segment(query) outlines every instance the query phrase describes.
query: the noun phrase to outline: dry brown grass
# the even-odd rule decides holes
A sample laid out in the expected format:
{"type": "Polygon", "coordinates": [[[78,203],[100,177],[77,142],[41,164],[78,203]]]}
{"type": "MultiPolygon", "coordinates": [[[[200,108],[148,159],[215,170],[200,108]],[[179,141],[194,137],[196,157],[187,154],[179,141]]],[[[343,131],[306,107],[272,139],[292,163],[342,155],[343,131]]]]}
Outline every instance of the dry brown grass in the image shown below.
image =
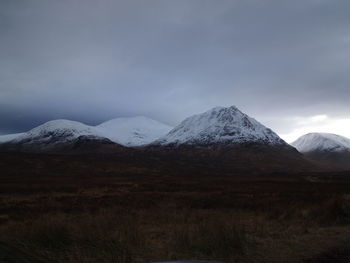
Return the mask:
{"type": "Polygon", "coordinates": [[[45,158],[33,157],[17,161],[20,165],[15,165],[17,157],[6,163],[0,159],[1,176],[0,191],[0,240],[9,245],[45,259],[49,262],[61,262],[80,263],[84,262],[131,263],[181,259],[208,259],[226,262],[303,262],[307,260],[321,260],[332,257],[334,251],[348,251],[350,242],[350,177],[313,177],[301,175],[291,176],[254,176],[246,174],[231,174],[198,170],[185,173],[185,167],[170,167],[154,168],[115,164],[109,160],[78,160],[51,158],[45,158]],[[47,159],[47,168],[42,162],[47,159]],[[64,161],[64,167],[59,166],[64,161]]]}
{"type": "Polygon", "coordinates": [[[225,261],[230,262],[244,255],[247,251],[249,244],[245,229],[241,226],[232,221],[210,216],[211,217],[198,218],[198,220],[186,220],[180,224],[177,225],[169,231],[168,258],[173,259],[189,258],[194,259],[205,259],[225,261]]]}
{"type": "Polygon", "coordinates": [[[70,216],[63,214],[52,214],[23,222],[11,222],[1,228],[1,239],[15,247],[18,247],[27,251],[31,251],[40,256],[53,262],[119,262],[123,263],[138,262],[144,253],[145,245],[145,236],[139,228],[137,222],[132,218],[101,211],[98,215],[82,214],[78,216],[70,216]]]}
{"type": "Polygon", "coordinates": [[[337,249],[341,251],[348,249],[350,233],[349,225],[337,225],[327,226],[316,224],[312,225],[303,220],[293,221],[270,220],[264,215],[240,211],[210,210],[163,210],[123,211],[111,209],[102,210],[96,213],[66,214],[49,214],[23,221],[11,221],[0,226],[1,241],[25,251],[30,254],[51,262],[121,262],[145,262],[157,260],[203,259],[212,260],[219,260],[226,262],[301,262],[327,252],[337,249]]]}

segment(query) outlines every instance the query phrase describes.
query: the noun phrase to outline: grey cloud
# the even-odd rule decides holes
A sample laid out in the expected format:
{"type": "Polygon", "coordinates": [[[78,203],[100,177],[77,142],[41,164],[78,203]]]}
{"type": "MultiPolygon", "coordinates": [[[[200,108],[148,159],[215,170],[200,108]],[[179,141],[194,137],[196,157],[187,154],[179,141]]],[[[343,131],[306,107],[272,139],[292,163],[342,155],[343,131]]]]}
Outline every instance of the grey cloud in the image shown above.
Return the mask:
{"type": "Polygon", "coordinates": [[[49,119],[58,118],[74,119],[93,124],[118,116],[146,115],[173,125],[189,115],[200,112],[217,105],[235,105],[278,131],[286,131],[285,119],[292,116],[320,114],[349,116],[350,78],[348,67],[350,60],[350,1],[306,0],[291,1],[269,0],[264,1],[252,0],[242,1],[210,0],[151,0],[147,1],[77,0],[48,1],[38,0],[5,0],[0,2],[0,132],[23,131],[49,119]]]}

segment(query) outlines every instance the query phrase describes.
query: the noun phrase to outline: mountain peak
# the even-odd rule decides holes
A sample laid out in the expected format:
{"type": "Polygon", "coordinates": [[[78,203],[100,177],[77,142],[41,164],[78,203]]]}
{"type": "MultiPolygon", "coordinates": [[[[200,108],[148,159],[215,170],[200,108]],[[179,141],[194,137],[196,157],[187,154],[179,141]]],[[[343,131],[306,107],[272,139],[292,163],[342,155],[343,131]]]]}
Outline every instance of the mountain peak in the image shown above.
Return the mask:
{"type": "Polygon", "coordinates": [[[144,116],[135,116],[137,117],[125,118],[119,118],[113,119],[96,126],[97,129],[108,138],[123,145],[128,146],[138,146],[148,144],[162,136],[163,136],[173,128],[165,124],[149,118],[144,116]]]}
{"type": "Polygon", "coordinates": [[[350,151],[350,139],[336,134],[326,133],[309,133],[302,136],[292,143],[291,145],[295,147],[298,151],[302,152],[323,151],[333,152],[350,151]]]}
{"type": "Polygon", "coordinates": [[[206,111],[207,112],[223,112],[221,111],[227,112],[229,111],[234,112],[238,111],[241,112],[236,106],[233,105],[228,107],[218,106],[214,107],[206,111]]]}
{"type": "Polygon", "coordinates": [[[93,127],[84,124],[79,122],[63,119],[59,119],[55,120],[52,120],[32,129],[29,131],[18,136],[14,138],[13,142],[22,142],[26,144],[47,144],[49,141],[53,144],[57,143],[61,143],[63,141],[70,141],[75,139],[82,135],[87,136],[94,136],[98,137],[98,135],[93,127]]]}
{"type": "Polygon", "coordinates": [[[88,129],[91,127],[80,122],[64,119],[55,119],[57,120],[52,120],[48,121],[41,125],[30,130],[29,132],[32,131],[49,130],[66,129],[79,130],[84,129],[88,129]]]}
{"type": "Polygon", "coordinates": [[[239,144],[253,142],[274,145],[286,144],[278,135],[255,120],[242,112],[235,106],[229,107],[215,107],[201,114],[194,115],[186,119],[165,136],[155,142],[156,144],[167,145],[178,145],[182,144],[197,145],[212,145],[217,144],[224,145],[239,144]]]}

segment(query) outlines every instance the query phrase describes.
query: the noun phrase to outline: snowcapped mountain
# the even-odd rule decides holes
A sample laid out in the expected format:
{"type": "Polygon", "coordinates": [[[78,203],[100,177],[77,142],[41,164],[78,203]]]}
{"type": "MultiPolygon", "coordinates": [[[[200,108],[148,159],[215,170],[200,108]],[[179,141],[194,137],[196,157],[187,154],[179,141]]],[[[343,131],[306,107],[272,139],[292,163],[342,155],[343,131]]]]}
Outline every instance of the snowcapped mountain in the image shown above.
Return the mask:
{"type": "Polygon", "coordinates": [[[16,145],[15,149],[19,148],[25,150],[29,150],[33,149],[38,150],[49,150],[56,147],[59,147],[75,140],[82,136],[85,136],[90,138],[103,139],[103,135],[99,133],[97,129],[79,122],[67,120],[59,119],[61,120],[55,120],[49,121],[27,132],[14,137],[14,138],[6,143],[15,147],[16,145]]]}
{"type": "Polygon", "coordinates": [[[79,122],[61,119],[49,121],[21,135],[14,138],[13,142],[36,143],[44,143],[48,142],[53,143],[58,142],[63,140],[68,141],[74,140],[80,136],[94,136],[98,137],[98,131],[93,127],[84,124],[79,122]]]}
{"type": "Polygon", "coordinates": [[[254,142],[269,145],[286,145],[286,143],[275,133],[254,119],[243,113],[239,109],[234,106],[229,107],[216,107],[201,114],[192,116],[186,119],[173,129],[166,135],[157,140],[154,144],[163,145],[199,145],[203,146],[210,145],[228,145],[249,143],[254,142]]]}
{"type": "Polygon", "coordinates": [[[350,139],[339,135],[326,133],[309,133],[298,138],[292,145],[296,148],[308,158],[311,160],[327,165],[341,169],[350,169],[350,139]]]}
{"type": "Polygon", "coordinates": [[[209,167],[219,167],[228,172],[234,171],[239,172],[251,171],[259,173],[266,173],[271,171],[284,173],[287,171],[307,171],[317,169],[314,165],[305,159],[297,150],[286,143],[275,133],[254,119],[243,113],[233,105],[232,107],[217,107],[205,112],[201,114],[195,115],[186,119],[167,134],[154,142],[148,148],[150,152],[159,152],[171,159],[179,160],[192,163],[195,165],[211,164],[206,169],[212,169],[209,167]]]}
{"type": "Polygon", "coordinates": [[[111,120],[103,123],[97,126],[91,126],[75,121],[61,119],[49,121],[25,133],[5,135],[0,136],[0,144],[5,145],[7,149],[37,151],[48,150],[64,146],[70,143],[76,142],[81,146],[83,141],[88,141],[91,145],[93,140],[106,143],[106,140],[128,147],[144,145],[153,141],[167,133],[172,127],[145,117],[135,117],[133,118],[120,118],[111,120]]]}
{"type": "Polygon", "coordinates": [[[350,139],[339,135],[327,133],[311,133],[304,135],[299,138],[294,142],[291,145],[295,147],[299,151],[305,153],[305,152],[320,151],[339,152],[346,151],[350,151],[350,139]]]}
{"type": "Polygon", "coordinates": [[[169,132],[172,128],[172,127],[149,118],[141,116],[136,117],[128,118],[119,118],[110,120],[101,124],[96,127],[101,134],[113,141],[126,146],[136,146],[145,145],[150,143],[163,136],[169,132]]]}
{"type": "Polygon", "coordinates": [[[90,154],[101,153],[117,153],[126,160],[138,158],[142,160],[157,160],[167,162],[191,163],[196,167],[206,166],[211,169],[218,166],[227,172],[237,171],[238,172],[246,171],[263,172],[276,171],[281,172],[295,170],[305,171],[313,168],[309,162],[295,149],[287,144],[272,131],[264,126],[254,119],[243,113],[235,107],[216,107],[204,113],[189,117],[173,129],[169,126],[145,117],[119,118],[108,121],[96,126],[90,126],[79,122],[66,120],[52,120],[25,133],[1,138],[6,143],[1,143],[1,151],[38,152],[69,153],[86,153],[90,154]],[[149,145],[138,150],[128,149],[122,146],[132,146],[149,145]],[[175,146],[186,145],[193,146],[206,146],[204,147],[163,147],[162,146],[175,146]]]}

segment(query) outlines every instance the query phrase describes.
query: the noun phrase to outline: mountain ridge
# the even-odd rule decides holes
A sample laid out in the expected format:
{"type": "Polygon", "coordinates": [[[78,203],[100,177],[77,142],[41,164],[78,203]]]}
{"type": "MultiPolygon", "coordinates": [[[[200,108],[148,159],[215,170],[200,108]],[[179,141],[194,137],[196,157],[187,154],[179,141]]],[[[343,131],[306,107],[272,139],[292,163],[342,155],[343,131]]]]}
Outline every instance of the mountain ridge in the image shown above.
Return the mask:
{"type": "Polygon", "coordinates": [[[309,162],[294,148],[281,139],[276,133],[242,112],[236,106],[230,107],[216,107],[203,113],[188,117],[181,123],[159,139],[146,144],[145,139],[151,140],[153,135],[160,131],[164,132],[170,127],[145,117],[125,118],[113,119],[96,126],[90,126],[77,122],[65,120],[50,121],[33,129],[9,143],[4,145],[11,151],[34,151],[45,152],[48,148],[53,153],[74,154],[90,154],[111,153],[128,162],[140,162],[156,166],[167,166],[172,163],[185,164],[188,170],[191,166],[214,170],[220,168],[228,173],[232,171],[241,172],[265,173],[270,171],[281,172],[289,170],[298,171],[305,171],[314,169],[313,164],[309,162]],[[137,144],[135,149],[130,143],[130,135],[137,144]],[[107,131],[118,132],[111,134],[107,131]],[[143,133],[150,135],[146,138],[143,133]]]}
{"type": "Polygon", "coordinates": [[[119,118],[113,119],[96,126],[91,126],[75,121],[63,119],[51,120],[24,133],[12,134],[0,136],[0,143],[8,145],[13,144],[21,144],[26,148],[31,148],[30,146],[41,148],[44,149],[45,145],[49,148],[55,147],[55,145],[68,143],[77,139],[81,136],[85,136],[90,138],[90,142],[93,137],[99,140],[107,139],[117,144],[130,147],[131,146],[140,146],[151,142],[167,132],[171,127],[167,125],[149,118],[141,116],[131,118],[119,118]]]}

